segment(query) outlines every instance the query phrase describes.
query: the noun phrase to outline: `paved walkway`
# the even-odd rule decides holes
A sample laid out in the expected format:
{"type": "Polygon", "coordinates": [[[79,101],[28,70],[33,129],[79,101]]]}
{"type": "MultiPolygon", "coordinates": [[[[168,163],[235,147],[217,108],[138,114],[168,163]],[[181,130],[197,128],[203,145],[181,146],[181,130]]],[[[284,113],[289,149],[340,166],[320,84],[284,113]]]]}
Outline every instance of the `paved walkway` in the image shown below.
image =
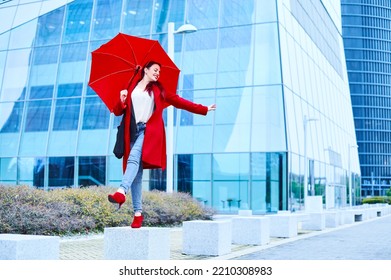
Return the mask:
{"type": "Polygon", "coordinates": [[[342,227],[335,230],[304,239],[294,241],[271,248],[248,254],[235,258],[239,260],[391,260],[391,215],[383,217],[356,223],[348,227],[342,227]]]}
{"type": "MultiPolygon", "coordinates": [[[[287,239],[283,238],[272,238],[270,244],[261,246],[241,245],[232,245],[232,250],[230,254],[216,257],[204,256],[194,256],[182,254],[182,228],[173,228],[171,231],[171,260],[195,260],[216,259],[225,260],[229,259],[244,260],[256,259],[279,260],[334,260],[338,259],[351,260],[391,260],[391,215],[390,215],[369,220],[322,231],[300,231],[297,237],[287,239]]],[[[60,260],[102,260],[104,252],[103,234],[75,238],[63,238],[60,243],[60,260]]]]}

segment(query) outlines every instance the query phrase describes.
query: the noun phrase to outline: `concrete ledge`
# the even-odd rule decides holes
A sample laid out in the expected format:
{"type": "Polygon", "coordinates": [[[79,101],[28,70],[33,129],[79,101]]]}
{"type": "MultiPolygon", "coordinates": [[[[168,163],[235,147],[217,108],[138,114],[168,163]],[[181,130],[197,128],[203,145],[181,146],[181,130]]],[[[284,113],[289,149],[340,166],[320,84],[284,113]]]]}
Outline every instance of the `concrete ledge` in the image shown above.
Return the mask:
{"type": "Polygon", "coordinates": [[[342,217],[342,213],[339,211],[326,211],[325,214],[325,224],[326,228],[334,228],[339,226],[343,224],[342,217]]]}
{"type": "Polygon", "coordinates": [[[264,245],[270,243],[270,219],[267,217],[257,217],[251,216],[253,217],[237,217],[232,219],[232,243],[236,244],[253,245],[264,245]]]}
{"type": "Polygon", "coordinates": [[[276,214],[274,215],[269,215],[270,221],[270,236],[273,237],[278,237],[287,238],[294,237],[298,235],[298,217],[294,214],[276,214]]]}
{"type": "Polygon", "coordinates": [[[350,224],[355,222],[355,217],[354,212],[351,211],[353,210],[342,210],[342,218],[343,224],[350,224]]]}
{"type": "Polygon", "coordinates": [[[232,224],[231,220],[221,220],[211,221],[197,220],[195,221],[188,221],[183,223],[183,244],[182,253],[190,255],[199,255],[218,256],[229,253],[231,252],[232,232],[232,224]]]}
{"type": "Polygon", "coordinates": [[[104,259],[109,260],[166,260],[170,259],[170,228],[145,227],[134,229],[130,227],[113,227],[104,229],[104,259]]]}
{"type": "Polygon", "coordinates": [[[239,210],[238,213],[239,216],[252,216],[252,210],[239,210]]]}
{"type": "Polygon", "coordinates": [[[302,222],[302,229],[305,230],[324,230],[326,226],[326,221],[325,223],[326,217],[324,213],[309,213],[309,219],[306,220],[302,222]]]}
{"type": "Polygon", "coordinates": [[[33,235],[11,234],[0,234],[0,260],[59,260],[59,237],[51,236],[33,235]]]}

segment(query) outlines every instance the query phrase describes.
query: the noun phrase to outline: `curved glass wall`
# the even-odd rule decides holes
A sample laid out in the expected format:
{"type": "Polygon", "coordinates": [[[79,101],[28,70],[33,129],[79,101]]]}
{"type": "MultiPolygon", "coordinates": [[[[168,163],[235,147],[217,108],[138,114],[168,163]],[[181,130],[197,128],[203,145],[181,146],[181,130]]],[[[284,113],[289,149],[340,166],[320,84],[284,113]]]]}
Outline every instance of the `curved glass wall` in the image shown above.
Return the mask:
{"type": "MultiPolygon", "coordinates": [[[[338,8],[333,1],[272,0],[268,1],[245,0],[81,0],[67,1],[52,0],[22,4],[12,1],[0,6],[0,14],[15,13],[32,5],[37,9],[34,17],[30,15],[7,27],[0,34],[0,183],[26,184],[40,188],[49,188],[94,185],[119,185],[121,178],[122,162],[113,156],[112,150],[120,117],[111,115],[98,96],[87,86],[91,62],[91,52],[120,32],[158,40],[167,50],[167,23],[174,22],[176,28],[188,22],[196,26],[199,31],[189,34],[175,34],[174,60],[181,70],[178,88],[178,94],[192,101],[206,105],[216,103],[218,110],[205,116],[194,115],[184,111],[174,109],[174,190],[190,193],[201,202],[223,213],[235,213],[241,209],[250,209],[257,213],[302,209],[305,185],[309,195],[322,195],[325,207],[332,208],[348,205],[348,172],[359,175],[357,151],[346,148],[356,143],[339,25],[338,8]],[[303,121],[309,119],[305,134],[303,121]],[[307,180],[303,179],[307,165],[307,180]]],[[[165,172],[154,170],[144,173],[144,188],[165,190],[165,172]]]]}
{"type": "Polygon", "coordinates": [[[362,1],[356,0],[342,0],[343,34],[353,110],[360,158],[362,179],[362,190],[363,196],[372,196],[385,195],[391,184],[391,83],[391,33],[390,29],[391,23],[391,1],[375,0],[362,1]]]}

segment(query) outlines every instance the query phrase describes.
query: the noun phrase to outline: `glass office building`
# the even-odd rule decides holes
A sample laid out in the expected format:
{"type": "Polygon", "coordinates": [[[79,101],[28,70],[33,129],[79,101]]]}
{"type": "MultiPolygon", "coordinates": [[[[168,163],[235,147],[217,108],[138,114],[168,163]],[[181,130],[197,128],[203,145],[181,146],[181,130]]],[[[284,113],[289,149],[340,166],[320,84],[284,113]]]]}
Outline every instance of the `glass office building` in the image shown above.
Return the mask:
{"type": "MultiPolygon", "coordinates": [[[[0,145],[0,184],[26,184],[43,189],[87,185],[117,186],[121,181],[121,162],[112,153],[119,117],[113,116],[88,84],[92,51],[120,32],[158,40],[167,51],[167,24],[174,21],[176,28],[187,22],[197,27],[198,32],[175,35],[174,59],[181,71],[178,87],[178,94],[195,102],[207,105],[216,103],[218,109],[205,117],[174,109],[174,190],[189,192],[201,202],[223,213],[234,213],[241,209],[251,209],[255,214],[303,208],[305,194],[322,196],[325,208],[344,207],[350,203],[350,188],[354,205],[359,198],[360,186],[360,171],[357,149],[352,149],[356,144],[356,140],[341,30],[340,2],[332,0],[257,0],[53,0],[47,1],[13,0],[0,3],[0,145]]],[[[166,173],[159,170],[144,171],[143,186],[145,190],[158,189],[165,190],[166,173]]]]}
{"type": "Polygon", "coordinates": [[[353,110],[361,166],[362,182],[362,196],[373,196],[384,195],[391,185],[391,62],[391,1],[383,0],[342,0],[342,12],[343,34],[353,110]]]}

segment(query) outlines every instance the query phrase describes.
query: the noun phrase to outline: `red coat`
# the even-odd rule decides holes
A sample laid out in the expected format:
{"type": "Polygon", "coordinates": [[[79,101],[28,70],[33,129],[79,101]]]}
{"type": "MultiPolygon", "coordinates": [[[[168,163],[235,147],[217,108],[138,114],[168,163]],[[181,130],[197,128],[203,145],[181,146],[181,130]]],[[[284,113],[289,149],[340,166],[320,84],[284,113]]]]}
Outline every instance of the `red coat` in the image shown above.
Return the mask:
{"type": "MultiPolygon", "coordinates": [[[[166,169],[166,143],[164,122],[162,117],[163,109],[171,105],[179,109],[184,109],[192,113],[206,115],[208,111],[208,107],[198,104],[192,102],[182,98],[174,93],[165,93],[165,97],[158,87],[154,85],[153,89],[155,108],[153,113],[146,125],[142,154],[143,169],[148,169],[159,168],[166,169]]],[[[121,103],[118,92],[118,102],[112,112],[117,116],[121,115],[126,112],[125,121],[125,129],[124,133],[125,141],[125,150],[123,158],[123,172],[125,172],[130,151],[130,143],[131,109],[132,107],[131,100],[131,94],[136,85],[134,82],[128,90],[128,95],[125,103],[121,103]]]]}

